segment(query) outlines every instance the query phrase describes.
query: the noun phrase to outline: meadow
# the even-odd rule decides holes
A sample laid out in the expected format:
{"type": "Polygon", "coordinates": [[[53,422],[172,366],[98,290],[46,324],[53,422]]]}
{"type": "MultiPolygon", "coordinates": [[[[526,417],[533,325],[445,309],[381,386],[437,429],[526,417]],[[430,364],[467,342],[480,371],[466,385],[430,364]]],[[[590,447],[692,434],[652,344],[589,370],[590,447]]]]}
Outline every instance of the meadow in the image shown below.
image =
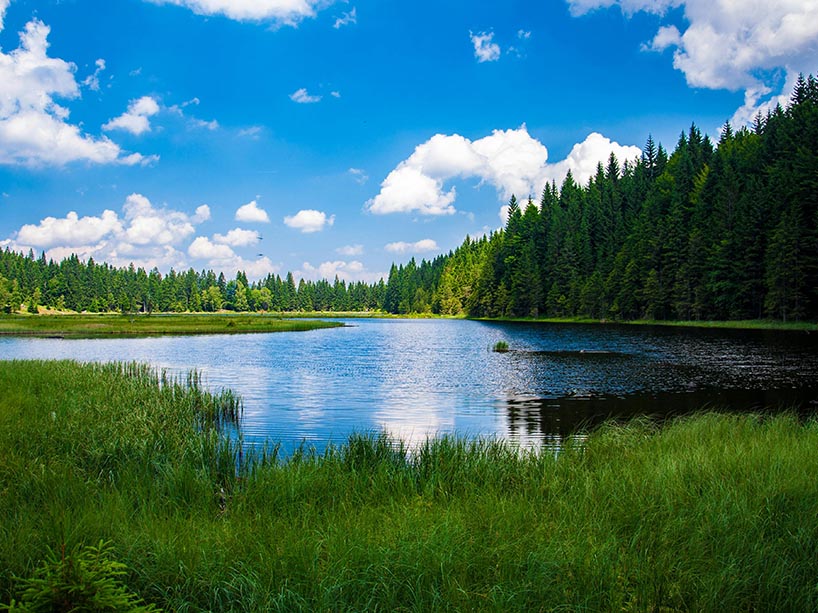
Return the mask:
{"type": "Polygon", "coordinates": [[[168,313],[154,314],[52,314],[26,315],[20,314],[0,316],[0,335],[81,338],[208,334],[261,333],[308,330],[341,326],[339,322],[297,319],[284,319],[281,315],[263,314],[172,314],[168,313]]]}
{"type": "Polygon", "coordinates": [[[376,433],[361,433],[319,454],[306,446],[284,459],[275,445],[245,451],[235,433],[241,417],[241,399],[228,390],[209,390],[195,373],[178,379],[137,364],[81,364],[69,361],[4,361],[0,365],[0,601],[8,610],[126,610],[211,611],[482,610],[509,611],[805,611],[818,609],[818,423],[790,415],[771,417],[700,414],[659,427],[647,420],[598,428],[584,442],[554,451],[523,451],[501,441],[451,438],[432,439],[411,449],[376,433]]]}

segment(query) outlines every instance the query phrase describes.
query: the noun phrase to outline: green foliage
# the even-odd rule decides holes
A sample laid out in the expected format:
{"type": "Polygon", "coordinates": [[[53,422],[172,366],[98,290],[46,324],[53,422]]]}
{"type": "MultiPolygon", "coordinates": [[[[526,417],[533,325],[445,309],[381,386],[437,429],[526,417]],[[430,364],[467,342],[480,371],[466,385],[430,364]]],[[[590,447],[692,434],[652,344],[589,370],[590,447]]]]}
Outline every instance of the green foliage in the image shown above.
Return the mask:
{"type": "Polygon", "coordinates": [[[160,610],[151,605],[144,605],[139,597],[129,592],[121,580],[127,576],[127,566],[112,559],[113,546],[102,540],[95,546],[77,545],[67,552],[64,544],[58,553],[49,549],[44,560],[35,570],[33,576],[19,581],[20,602],[12,600],[10,604],[0,607],[12,613],[64,612],[75,611],[125,613],[147,613],[160,610]]]}
{"type": "Polygon", "coordinates": [[[493,346],[492,350],[495,352],[505,352],[509,351],[509,344],[505,341],[497,341],[493,346]]]}

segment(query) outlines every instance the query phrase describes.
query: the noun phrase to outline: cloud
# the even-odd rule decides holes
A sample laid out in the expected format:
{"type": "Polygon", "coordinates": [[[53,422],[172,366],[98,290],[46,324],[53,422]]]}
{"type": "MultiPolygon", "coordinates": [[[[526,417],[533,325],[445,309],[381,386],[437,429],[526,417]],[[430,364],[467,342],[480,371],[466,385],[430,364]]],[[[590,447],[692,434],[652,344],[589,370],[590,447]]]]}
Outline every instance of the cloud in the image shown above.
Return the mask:
{"type": "Polygon", "coordinates": [[[475,57],[480,63],[497,61],[500,57],[501,53],[500,47],[496,43],[492,42],[494,36],[494,32],[482,32],[475,34],[470,31],[469,36],[474,48],[475,57]]]}
{"type": "Polygon", "coordinates": [[[254,223],[269,223],[270,221],[269,217],[266,211],[260,208],[255,200],[238,208],[235,214],[235,219],[238,221],[254,223]]]}
{"type": "Polygon", "coordinates": [[[336,249],[336,252],[342,255],[349,257],[362,255],[364,253],[364,249],[363,245],[357,244],[355,245],[349,245],[340,247],[336,249]]]}
{"type": "Polygon", "coordinates": [[[419,253],[430,252],[439,250],[437,243],[431,239],[423,239],[414,243],[402,242],[395,242],[385,245],[385,250],[394,253],[404,254],[405,253],[419,253]]]}
{"type": "Polygon", "coordinates": [[[335,98],[338,99],[342,98],[341,97],[341,95],[339,91],[331,91],[330,95],[335,98]]]}
{"type": "Polygon", "coordinates": [[[553,180],[561,183],[569,169],[578,182],[584,184],[594,173],[598,162],[607,160],[612,151],[621,161],[637,157],[641,152],[638,147],[622,146],[596,133],[590,134],[583,143],[576,144],[566,159],[556,164],[547,164],[548,152],[544,145],[530,136],[524,124],[517,130],[495,130],[489,136],[473,141],[459,135],[436,135],[416,148],[412,155],[391,171],[382,183],[380,192],[366,203],[367,210],[376,214],[417,212],[423,215],[442,215],[455,213],[456,187],[446,190],[445,182],[454,179],[479,179],[479,184],[487,183],[496,188],[500,200],[507,201],[513,193],[523,198],[529,194],[539,194],[546,183],[553,180]]]}
{"type": "Polygon", "coordinates": [[[356,182],[362,185],[366,183],[369,179],[368,175],[366,174],[364,170],[356,168],[349,168],[347,172],[354,178],[356,182]]]}
{"type": "Polygon", "coordinates": [[[179,267],[185,264],[184,255],[177,247],[194,233],[196,225],[209,218],[209,207],[203,205],[197,208],[194,215],[171,209],[155,207],[144,195],[133,193],[127,197],[122,206],[121,214],[109,209],[104,210],[100,216],[91,215],[81,217],[75,212],[69,212],[64,218],[46,217],[37,224],[24,225],[8,239],[0,242],[1,246],[24,252],[30,249],[45,250],[49,258],[60,259],[74,253],[83,258],[93,257],[116,266],[126,266],[132,262],[145,267],[179,267]]]}
{"type": "Polygon", "coordinates": [[[290,99],[297,103],[304,104],[316,103],[320,101],[323,97],[308,94],[307,89],[305,88],[301,88],[290,95],[290,99]]]}
{"type": "Polygon", "coordinates": [[[251,126],[244,129],[239,130],[238,135],[241,137],[246,137],[255,140],[259,138],[262,131],[262,126],[251,126]]]}
{"type": "Polygon", "coordinates": [[[211,212],[209,206],[205,204],[197,207],[195,214],[192,219],[193,223],[198,224],[203,222],[209,220],[211,216],[211,212]]]}
{"type": "Polygon", "coordinates": [[[96,70],[83,81],[83,84],[93,91],[99,91],[99,74],[106,69],[106,63],[104,59],[97,59],[95,63],[96,70]]]}
{"type": "Polygon", "coordinates": [[[317,9],[332,3],[325,0],[147,0],[155,4],[169,4],[185,7],[200,15],[221,15],[237,21],[260,21],[271,20],[283,25],[296,26],[302,19],[314,17],[317,9]]]}
{"type": "Polygon", "coordinates": [[[532,32],[523,29],[519,29],[517,33],[517,35],[518,39],[523,40],[527,40],[531,38],[532,32]]]}
{"type": "Polygon", "coordinates": [[[293,272],[295,277],[313,280],[325,279],[330,281],[334,280],[336,276],[341,280],[348,282],[353,281],[363,281],[369,283],[375,283],[382,279],[386,278],[387,274],[383,272],[373,272],[367,271],[366,267],[359,261],[348,261],[339,260],[337,261],[329,261],[323,262],[316,267],[307,262],[303,263],[301,270],[293,272]]]}
{"type": "Polygon", "coordinates": [[[260,238],[259,232],[252,230],[248,230],[236,228],[229,231],[225,235],[219,234],[214,234],[213,238],[216,243],[237,247],[254,245],[259,242],[260,238]]]}
{"type": "Polygon", "coordinates": [[[109,121],[101,127],[107,131],[119,129],[129,132],[135,135],[140,135],[151,130],[149,118],[159,113],[160,108],[155,99],[149,96],[144,96],[130,102],[127,112],[109,121]]]}
{"type": "Polygon", "coordinates": [[[356,8],[354,6],[351,11],[342,14],[343,17],[337,18],[333,26],[335,29],[339,29],[344,26],[354,24],[358,23],[357,22],[356,8]]]}
{"type": "Polygon", "coordinates": [[[106,137],[96,138],[82,133],[79,127],[68,122],[70,111],[56,102],[56,97],[70,100],[80,98],[80,88],[75,78],[76,64],[48,56],[48,36],[51,28],[36,19],[29,22],[20,34],[20,46],[6,55],[0,49],[0,148],[0,164],[21,164],[33,166],[52,165],[61,166],[72,162],[81,161],[102,164],[145,164],[158,158],[144,156],[138,153],[124,154],[118,145],[106,137]]]}
{"type": "Polygon", "coordinates": [[[618,6],[628,15],[641,11],[663,16],[670,8],[682,8],[688,25],[682,32],[675,25],[662,25],[651,41],[642,46],[645,50],[662,51],[673,48],[673,66],[683,72],[689,86],[711,89],[744,90],[746,103],[734,115],[734,121],[744,123],[760,110],[764,110],[787,98],[799,72],[807,73],[815,69],[815,50],[818,43],[818,4],[813,0],[669,0],[569,0],[572,14],[580,15],[594,9],[618,6]],[[786,74],[783,90],[778,78],[781,70],[786,74]]]}
{"type": "Polygon", "coordinates": [[[277,272],[280,268],[274,265],[268,257],[263,256],[253,260],[246,259],[236,254],[230,246],[218,243],[218,235],[214,235],[214,242],[204,236],[199,236],[194,239],[187,250],[188,255],[195,260],[204,260],[209,268],[218,272],[224,272],[232,276],[239,270],[244,271],[250,279],[257,279],[277,272]]]}
{"type": "Polygon", "coordinates": [[[3,22],[6,9],[10,3],[10,0],[0,0],[0,31],[2,31],[4,26],[3,22]]]}
{"type": "Polygon", "coordinates": [[[325,226],[333,226],[335,217],[334,215],[328,217],[324,212],[311,209],[299,211],[295,216],[285,216],[284,223],[289,227],[300,230],[303,233],[313,233],[323,230],[325,226]]]}

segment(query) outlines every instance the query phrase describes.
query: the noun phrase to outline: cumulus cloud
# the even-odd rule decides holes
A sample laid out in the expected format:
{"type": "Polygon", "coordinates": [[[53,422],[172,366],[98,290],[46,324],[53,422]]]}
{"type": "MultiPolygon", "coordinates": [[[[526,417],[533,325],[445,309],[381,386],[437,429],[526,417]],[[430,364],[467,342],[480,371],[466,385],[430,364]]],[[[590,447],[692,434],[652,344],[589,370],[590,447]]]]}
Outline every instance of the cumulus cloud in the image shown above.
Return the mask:
{"type": "Polygon", "coordinates": [[[336,252],[342,255],[349,257],[362,255],[364,253],[364,249],[363,245],[357,244],[353,245],[347,245],[336,249],[336,252]]]}
{"type": "Polygon", "coordinates": [[[302,210],[293,216],[286,216],[283,221],[287,226],[299,230],[303,233],[314,233],[322,230],[327,226],[331,226],[334,224],[335,216],[328,216],[323,212],[311,209],[302,210]]]}
{"type": "Polygon", "coordinates": [[[346,13],[343,13],[341,17],[337,18],[333,26],[335,29],[339,29],[344,26],[349,25],[356,24],[357,22],[356,8],[353,6],[352,10],[346,13]]]}
{"type": "Polygon", "coordinates": [[[488,183],[496,189],[501,200],[508,200],[513,193],[520,196],[540,193],[546,182],[553,180],[561,182],[570,169],[578,183],[585,183],[594,173],[598,162],[606,160],[612,152],[621,160],[631,159],[641,154],[640,148],[620,145],[596,133],[590,134],[583,143],[576,145],[566,159],[556,164],[548,164],[548,151],[542,143],[531,137],[524,125],[515,130],[495,130],[489,136],[473,141],[459,135],[436,135],[416,148],[412,155],[391,171],[382,183],[380,192],[366,203],[367,210],[377,214],[418,212],[423,215],[453,214],[457,188],[446,189],[445,182],[455,179],[479,179],[480,184],[488,183]]]}
{"type": "Polygon", "coordinates": [[[497,61],[500,57],[501,53],[500,46],[493,42],[494,32],[482,32],[475,34],[470,31],[469,36],[474,48],[475,57],[480,63],[497,61]]]}
{"type": "Polygon", "coordinates": [[[364,281],[370,283],[375,283],[381,279],[385,278],[387,274],[383,272],[369,272],[362,262],[354,260],[349,262],[341,260],[323,262],[317,266],[314,266],[308,262],[303,263],[301,270],[295,272],[293,276],[310,280],[314,280],[325,279],[330,281],[334,280],[336,276],[341,280],[348,282],[353,281],[364,281]]]}
{"type": "Polygon", "coordinates": [[[164,207],[156,207],[143,195],[135,193],[128,196],[122,206],[121,214],[109,209],[104,210],[100,216],[90,215],[81,217],[75,212],[69,212],[64,218],[46,217],[37,224],[26,224],[8,239],[0,242],[1,246],[24,252],[29,249],[44,250],[51,258],[60,259],[74,253],[83,258],[93,257],[118,266],[125,266],[132,262],[145,267],[178,267],[185,264],[184,254],[177,247],[194,233],[196,225],[209,218],[209,208],[205,205],[198,207],[193,215],[164,207]]]}
{"type": "Polygon", "coordinates": [[[673,66],[684,73],[689,86],[713,89],[744,90],[746,103],[737,112],[733,120],[744,124],[759,110],[764,110],[787,98],[799,72],[809,72],[815,69],[815,51],[818,38],[818,4],[813,0],[658,0],[568,0],[573,14],[580,15],[594,9],[618,6],[628,15],[641,11],[662,15],[672,8],[682,8],[688,25],[682,32],[675,25],[662,25],[653,38],[644,48],[660,52],[673,47],[673,66]],[[775,78],[777,71],[784,71],[786,77],[783,91],[775,78]]]}
{"type": "Polygon", "coordinates": [[[118,117],[112,119],[102,126],[104,130],[109,131],[118,129],[123,130],[135,135],[140,135],[151,130],[149,117],[158,114],[160,109],[156,100],[148,95],[141,98],[131,101],[126,112],[118,117]]]}
{"type": "Polygon", "coordinates": [[[322,98],[321,96],[311,95],[308,92],[306,88],[301,88],[290,95],[290,99],[298,103],[303,104],[318,103],[322,98]]]}
{"type": "Polygon", "coordinates": [[[70,111],[56,102],[57,98],[69,100],[80,98],[80,88],[75,78],[76,64],[48,56],[50,27],[36,19],[29,22],[20,34],[20,46],[7,54],[0,50],[0,155],[0,164],[51,165],[61,166],[76,161],[83,161],[101,164],[115,163],[130,165],[147,163],[158,158],[143,156],[139,153],[125,154],[118,145],[106,137],[96,138],[82,133],[79,127],[68,122],[70,111]]]}
{"type": "Polygon", "coordinates": [[[260,238],[259,232],[252,230],[248,230],[236,228],[229,231],[225,234],[214,234],[213,238],[216,243],[237,247],[254,245],[259,242],[260,238]]]}
{"type": "Polygon", "coordinates": [[[169,4],[185,7],[200,15],[220,15],[239,21],[258,21],[271,20],[277,23],[294,26],[304,19],[314,17],[318,9],[332,3],[325,0],[147,0],[156,4],[169,4]]]}
{"type": "Polygon", "coordinates": [[[240,130],[239,129],[238,136],[242,137],[246,137],[254,140],[258,140],[262,131],[262,126],[251,126],[240,130]]]}
{"type": "Polygon", "coordinates": [[[385,245],[385,250],[394,253],[402,254],[409,253],[420,253],[438,251],[439,248],[435,240],[429,239],[423,239],[413,243],[405,242],[395,242],[385,245]]]}
{"type": "Polygon", "coordinates": [[[274,265],[268,257],[262,256],[254,260],[246,259],[240,256],[228,245],[219,243],[217,237],[220,235],[214,235],[214,242],[204,236],[197,236],[189,246],[187,252],[189,256],[195,260],[204,261],[210,269],[232,275],[240,270],[245,272],[250,279],[257,279],[278,271],[279,267],[274,265]]]}
{"type": "Polygon", "coordinates": [[[238,221],[254,223],[269,223],[270,221],[269,217],[266,211],[260,208],[255,200],[238,208],[235,214],[235,219],[238,221]]]}

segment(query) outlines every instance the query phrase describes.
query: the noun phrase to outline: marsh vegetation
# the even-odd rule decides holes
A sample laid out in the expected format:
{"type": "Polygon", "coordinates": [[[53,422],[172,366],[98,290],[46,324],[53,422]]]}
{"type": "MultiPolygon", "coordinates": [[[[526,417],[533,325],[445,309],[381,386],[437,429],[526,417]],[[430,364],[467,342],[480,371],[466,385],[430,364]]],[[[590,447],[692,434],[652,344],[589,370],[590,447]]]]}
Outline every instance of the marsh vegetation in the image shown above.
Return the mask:
{"type": "Polygon", "coordinates": [[[304,446],[284,460],[273,445],[249,454],[221,432],[242,408],[235,395],[206,391],[197,377],[173,378],[143,366],[39,361],[0,362],[0,578],[0,603],[22,598],[22,589],[52,551],[82,552],[104,541],[107,559],[122,565],[121,586],[134,596],[167,610],[555,610],[816,610],[815,578],[818,574],[818,541],[817,424],[787,415],[770,418],[705,414],[657,427],[645,419],[597,430],[582,444],[551,451],[525,451],[497,440],[442,437],[408,448],[381,435],[361,433],[318,453],[304,446]]]}

